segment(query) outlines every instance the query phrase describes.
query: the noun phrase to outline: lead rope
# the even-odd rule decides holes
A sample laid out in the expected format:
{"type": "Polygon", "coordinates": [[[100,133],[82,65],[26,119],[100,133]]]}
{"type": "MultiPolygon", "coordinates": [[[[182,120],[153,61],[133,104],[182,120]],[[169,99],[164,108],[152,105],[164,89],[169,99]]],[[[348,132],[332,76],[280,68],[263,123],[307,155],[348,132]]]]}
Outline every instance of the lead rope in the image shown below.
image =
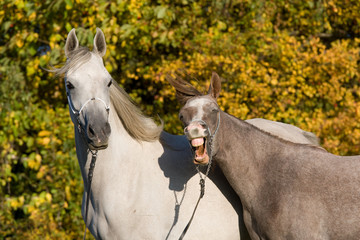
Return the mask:
{"type": "Polygon", "coordinates": [[[184,229],[179,239],[180,240],[182,240],[184,237],[191,224],[196,211],[198,206],[201,199],[204,195],[205,191],[205,180],[210,169],[211,165],[211,157],[210,157],[208,166],[205,177],[203,178],[201,175],[200,171],[197,165],[197,168],[196,168],[199,174],[201,179],[200,180],[199,185],[200,183],[200,195],[198,199],[194,209],[191,217],[188,223],[184,229]]]}
{"type": "Polygon", "coordinates": [[[91,186],[93,174],[97,157],[97,150],[94,151],[90,150],[90,151],[92,155],[91,161],[88,174],[88,181],[87,196],[86,201],[85,216],[85,220],[84,218],[85,223],[85,227],[83,240],[85,240],[86,239],[87,225],[88,207],[90,198],[91,190],[91,186]]]}
{"type": "Polygon", "coordinates": [[[179,236],[179,240],[183,239],[191,224],[196,211],[200,201],[203,197],[205,192],[205,181],[209,173],[211,167],[212,159],[212,145],[213,139],[219,128],[220,122],[220,113],[219,111],[217,127],[212,135],[210,129],[207,125],[203,120],[201,120],[207,127],[207,129],[209,133],[209,137],[207,143],[207,148],[209,157],[209,161],[206,172],[204,177],[203,178],[199,169],[199,165],[196,166],[196,169],[199,174],[200,178],[200,183],[199,181],[200,187],[200,195],[198,199],[194,209],[191,217],[188,223],[184,229],[180,237],[179,236]]]}
{"type": "MultiPolygon", "coordinates": [[[[88,175],[88,184],[86,201],[85,208],[85,215],[84,222],[85,224],[84,229],[84,233],[83,240],[87,239],[86,238],[87,226],[88,207],[90,199],[91,191],[91,186],[93,175],[94,170],[97,157],[98,150],[93,151],[90,149],[88,150],[91,152],[92,156],[89,168],[88,175]]],[[[79,112],[75,112],[76,120],[77,118],[77,123],[78,131],[80,135],[85,143],[87,142],[85,135],[84,136],[85,131],[80,121],[80,116],[79,112]]]]}

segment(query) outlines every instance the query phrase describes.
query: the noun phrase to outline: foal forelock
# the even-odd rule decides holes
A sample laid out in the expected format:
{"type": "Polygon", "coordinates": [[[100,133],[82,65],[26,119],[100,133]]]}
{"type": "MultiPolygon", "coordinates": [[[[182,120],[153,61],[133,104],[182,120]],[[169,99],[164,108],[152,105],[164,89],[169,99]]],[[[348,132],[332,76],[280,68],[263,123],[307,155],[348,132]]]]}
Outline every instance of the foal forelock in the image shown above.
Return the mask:
{"type": "Polygon", "coordinates": [[[187,107],[191,107],[193,109],[193,113],[192,116],[193,116],[192,120],[196,120],[203,119],[204,114],[206,110],[206,106],[212,102],[207,99],[203,98],[197,98],[190,100],[186,105],[187,107]]]}
{"type": "Polygon", "coordinates": [[[159,126],[150,118],[144,115],[141,111],[133,102],[129,96],[124,89],[117,84],[112,84],[110,88],[110,98],[115,110],[125,129],[129,134],[133,138],[140,141],[154,141],[158,140],[163,129],[163,123],[159,126]]]}

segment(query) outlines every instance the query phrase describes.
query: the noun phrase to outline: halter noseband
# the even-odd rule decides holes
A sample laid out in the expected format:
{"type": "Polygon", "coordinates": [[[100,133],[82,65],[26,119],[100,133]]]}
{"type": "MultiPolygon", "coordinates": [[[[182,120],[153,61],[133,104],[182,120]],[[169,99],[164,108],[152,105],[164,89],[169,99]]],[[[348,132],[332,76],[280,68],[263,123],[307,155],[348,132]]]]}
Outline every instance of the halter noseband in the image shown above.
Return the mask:
{"type": "Polygon", "coordinates": [[[111,107],[107,105],[105,101],[100,98],[96,97],[93,97],[87,100],[80,108],[80,110],[76,110],[71,99],[70,92],[66,84],[66,76],[65,78],[65,86],[67,97],[67,101],[68,99],[69,106],[71,110],[74,115],[78,116],[80,115],[82,111],[89,102],[97,100],[101,101],[105,106],[106,111],[109,112],[110,108],[111,107]]]}
{"type": "Polygon", "coordinates": [[[100,98],[96,97],[91,98],[86,101],[81,107],[80,110],[77,110],[75,109],[71,100],[69,92],[67,90],[67,97],[71,111],[73,112],[73,114],[77,116],[80,115],[85,106],[91,101],[98,100],[102,102],[105,106],[106,111],[109,112],[110,108],[105,102],[105,101],[100,98]]]}

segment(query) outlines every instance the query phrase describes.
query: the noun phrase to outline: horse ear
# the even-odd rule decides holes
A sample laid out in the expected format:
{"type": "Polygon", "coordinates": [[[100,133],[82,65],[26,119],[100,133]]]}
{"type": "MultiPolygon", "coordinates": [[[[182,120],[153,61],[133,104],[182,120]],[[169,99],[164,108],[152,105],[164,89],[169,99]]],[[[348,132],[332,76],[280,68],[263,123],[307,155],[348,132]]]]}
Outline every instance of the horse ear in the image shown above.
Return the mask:
{"type": "Polygon", "coordinates": [[[189,82],[185,81],[182,77],[175,73],[175,78],[174,78],[169,74],[166,75],[166,80],[175,88],[176,92],[176,97],[178,101],[179,101],[181,105],[185,105],[187,101],[191,98],[195,96],[199,96],[203,95],[192,86],[189,82]]]}
{"type": "Polygon", "coordinates": [[[176,95],[175,93],[176,98],[179,102],[181,105],[185,105],[187,102],[192,96],[189,96],[185,94],[180,91],[176,90],[176,95]]]}
{"type": "Polygon", "coordinates": [[[72,52],[78,48],[79,46],[79,42],[76,35],[75,30],[75,28],[73,28],[69,33],[67,37],[66,43],[65,46],[65,54],[67,58],[69,58],[72,52]]]}
{"type": "Polygon", "coordinates": [[[94,47],[93,51],[97,53],[102,57],[105,55],[106,51],[106,44],[105,37],[101,29],[100,28],[96,28],[96,34],[94,38],[94,47]]]}
{"type": "Polygon", "coordinates": [[[211,81],[208,93],[209,94],[216,99],[219,97],[221,89],[221,80],[219,76],[216,72],[213,72],[212,75],[211,81]]]}

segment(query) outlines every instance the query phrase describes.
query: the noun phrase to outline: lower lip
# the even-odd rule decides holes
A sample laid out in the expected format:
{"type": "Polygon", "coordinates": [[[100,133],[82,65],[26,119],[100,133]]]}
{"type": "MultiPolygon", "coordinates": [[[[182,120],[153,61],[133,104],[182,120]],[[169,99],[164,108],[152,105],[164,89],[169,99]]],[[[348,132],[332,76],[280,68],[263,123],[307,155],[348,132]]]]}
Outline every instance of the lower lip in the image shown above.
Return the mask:
{"type": "Polygon", "coordinates": [[[91,145],[89,145],[91,150],[102,150],[107,148],[109,146],[107,144],[102,146],[96,146],[89,144],[91,145]]]}

